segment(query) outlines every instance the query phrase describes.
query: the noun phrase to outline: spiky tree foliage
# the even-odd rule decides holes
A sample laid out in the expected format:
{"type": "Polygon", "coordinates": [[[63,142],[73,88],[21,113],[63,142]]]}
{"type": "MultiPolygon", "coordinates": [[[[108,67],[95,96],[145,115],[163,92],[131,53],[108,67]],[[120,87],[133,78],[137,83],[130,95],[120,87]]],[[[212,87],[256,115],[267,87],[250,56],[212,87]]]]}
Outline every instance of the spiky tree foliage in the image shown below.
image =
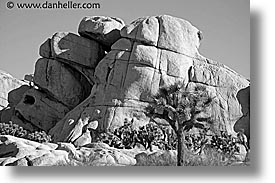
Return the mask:
{"type": "Polygon", "coordinates": [[[184,153],[187,149],[184,143],[185,133],[192,129],[193,127],[201,129],[205,128],[204,123],[209,121],[211,117],[202,117],[202,113],[211,105],[212,99],[208,94],[204,87],[196,87],[194,91],[186,91],[181,84],[176,84],[169,87],[164,87],[160,88],[158,94],[153,97],[153,101],[147,108],[148,114],[152,119],[156,118],[160,118],[166,120],[171,126],[177,135],[178,144],[177,152],[178,150],[178,166],[182,166],[184,158],[184,153]]]}

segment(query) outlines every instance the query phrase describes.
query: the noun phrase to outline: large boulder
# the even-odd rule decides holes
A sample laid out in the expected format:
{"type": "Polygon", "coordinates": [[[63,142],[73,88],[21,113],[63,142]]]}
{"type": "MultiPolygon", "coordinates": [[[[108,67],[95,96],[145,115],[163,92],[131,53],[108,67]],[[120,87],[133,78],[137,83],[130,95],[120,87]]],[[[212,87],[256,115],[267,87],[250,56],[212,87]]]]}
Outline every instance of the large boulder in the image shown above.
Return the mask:
{"type": "Polygon", "coordinates": [[[129,25],[125,26],[121,31],[121,36],[130,39],[157,47],[163,49],[171,51],[185,55],[191,57],[196,57],[198,53],[198,49],[200,44],[201,36],[200,37],[201,32],[189,22],[185,20],[178,18],[170,16],[165,15],[163,16],[155,16],[140,18],[134,21],[129,25]]]}
{"type": "Polygon", "coordinates": [[[51,37],[53,38],[49,38],[40,46],[39,51],[40,56],[44,58],[53,59],[63,63],[67,65],[82,74],[87,79],[90,84],[94,84],[95,83],[93,75],[94,75],[94,70],[99,61],[104,57],[104,51],[99,43],[93,40],[90,40],[86,38],[76,35],[72,33],[64,32],[58,32],[51,37]]]}
{"type": "Polygon", "coordinates": [[[88,81],[84,82],[85,78],[78,72],[65,65],[62,63],[55,60],[44,58],[42,58],[37,61],[35,66],[34,81],[35,85],[39,86],[42,90],[47,92],[48,95],[50,95],[69,108],[72,109],[90,95],[91,86],[88,81]]]}
{"type": "Polygon", "coordinates": [[[78,30],[79,35],[95,40],[101,44],[104,48],[105,50],[110,51],[112,44],[116,42],[121,36],[120,35],[120,30],[124,27],[124,23],[121,19],[113,17],[97,16],[93,16],[91,17],[84,17],[81,21],[79,25],[78,30]]]}
{"type": "Polygon", "coordinates": [[[234,125],[244,114],[242,110],[242,106],[237,97],[239,91],[249,86],[250,82],[243,77],[224,65],[201,56],[198,51],[202,33],[188,21],[166,15],[141,18],[124,27],[121,31],[122,38],[112,45],[112,49],[100,62],[96,68],[95,75],[97,82],[93,87],[91,94],[86,100],[66,115],[50,132],[56,141],[62,141],[75,142],[84,132],[83,128],[95,117],[95,110],[101,112],[98,118],[98,131],[112,130],[122,125],[125,119],[133,120],[133,128],[146,124],[149,120],[145,113],[145,108],[151,100],[151,96],[157,93],[160,87],[165,86],[169,86],[178,82],[182,82],[187,90],[192,90],[197,86],[204,86],[209,93],[214,98],[212,115],[214,119],[214,123],[210,124],[212,129],[217,132],[226,131],[231,134],[235,135],[234,125]]]}
{"type": "Polygon", "coordinates": [[[9,92],[17,88],[18,88],[26,83],[22,81],[15,78],[9,74],[0,70],[0,110],[7,106],[9,102],[8,101],[8,96],[9,92]]]}
{"type": "Polygon", "coordinates": [[[16,105],[15,110],[15,115],[12,119],[13,122],[23,127],[28,130],[32,131],[39,130],[43,130],[47,132],[49,130],[60,120],[64,117],[67,112],[69,112],[69,108],[64,105],[53,99],[49,96],[36,89],[32,88],[25,92],[20,102],[16,105]]]}
{"type": "Polygon", "coordinates": [[[55,34],[54,34],[51,40],[51,56],[56,59],[61,59],[65,62],[71,62],[90,68],[95,68],[97,64],[104,55],[104,52],[101,47],[97,42],[79,36],[72,33],[66,32],[59,32],[55,34]]]}

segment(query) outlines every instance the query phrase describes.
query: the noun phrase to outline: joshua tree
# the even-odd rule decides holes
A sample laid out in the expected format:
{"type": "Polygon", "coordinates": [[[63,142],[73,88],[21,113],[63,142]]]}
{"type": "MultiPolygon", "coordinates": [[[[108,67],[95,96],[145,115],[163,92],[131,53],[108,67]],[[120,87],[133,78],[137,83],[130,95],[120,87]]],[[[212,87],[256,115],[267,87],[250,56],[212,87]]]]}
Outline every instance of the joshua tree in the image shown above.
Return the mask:
{"type": "Polygon", "coordinates": [[[183,166],[184,154],[187,149],[184,143],[185,133],[194,127],[196,128],[205,129],[204,123],[210,120],[209,116],[203,117],[202,113],[209,107],[213,99],[208,94],[205,87],[197,87],[192,91],[185,91],[181,84],[176,84],[169,87],[160,88],[158,94],[153,97],[153,101],[147,108],[148,114],[152,119],[156,118],[160,118],[166,120],[170,125],[173,129],[177,135],[178,144],[177,145],[177,150],[178,154],[177,161],[178,159],[177,166],[183,166]]]}

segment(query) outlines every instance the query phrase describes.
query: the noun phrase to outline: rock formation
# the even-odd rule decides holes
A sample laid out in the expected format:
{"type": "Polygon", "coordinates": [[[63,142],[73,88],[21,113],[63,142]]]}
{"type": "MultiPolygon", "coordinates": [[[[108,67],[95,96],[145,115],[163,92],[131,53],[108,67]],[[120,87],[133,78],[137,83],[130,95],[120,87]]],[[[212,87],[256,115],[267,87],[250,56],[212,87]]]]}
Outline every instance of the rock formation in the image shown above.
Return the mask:
{"type": "MultiPolygon", "coordinates": [[[[249,138],[249,107],[250,81],[226,66],[200,55],[199,50],[202,33],[188,21],[167,15],[140,18],[125,26],[123,21],[117,18],[100,16],[88,17],[83,18],[79,25],[78,31],[79,35],[67,32],[58,32],[44,42],[39,49],[40,58],[36,61],[33,79],[33,86],[24,86],[19,80],[7,79],[12,77],[0,73],[0,85],[3,85],[0,92],[0,104],[3,108],[9,104],[9,108],[2,110],[0,114],[2,123],[10,120],[31,131],[42,130],[49,132],[55,142],[67,142],[72,143],[78,147],[89,144],[93,141],[93,132],[103,132],[108,129],[112,130],[123,125],[125,119],[133,122],[132,128],[137,128],[146,124],[150,120],[145,114],[145,109],[152,100],[152,96],[157,93],[160,87],[172,85],[179,82],[183,84],[187,91],[191,91],[198,86],[203,86],[214,100],[212,107],[211,116],[213,120],[209,127],[215,132],[226,131],[234,136],[240,129],[244,129],[249,138]]],[[[16,164],[29,163],[28,159],[18,161],[21,157],[11,161],[16,164]]],[[[69,153],[61,153],[65,158],[69,153]]],[[[0,140],[6,142],[7,138],[0,140]]],[[[50,147],[55,150],[59,149],[50,147]]]]}
{"type": "Polygon", "coordinates": [[[58,32],[44,42],[39,49],[39,53],[42,58],[38,59],[35,65],[35,70],[33,80],[35,87],[18,89],[17,95],[14,91],[10,93],[11,102],[9,101],[13,108],[4,110],[2,122],[7,122],[11,120],[30,131],[41,130],[48,131],[71,110],[79,104],[90,95],[91,89],[95,82],[94,73],[95,67],[104,55],[104,52],[100,44],[92,40],[87,39],[71,33],[62,32],[58,32]]]}
{"type": "Polygon", "coordinates": [[[112,45],[111,50],[99,63],[95,70],[95,76],[98,80],[93,87],[91,95],[81,104],[68,113],[50,132],[56,141],[64,141],[73,142],[81,136],[82,128],[94,120],[94,111],[98,110],[101,111],[99,118],[99,125],[98,130],[103,131],[108,128],[113,129],[123,124],[125,118],[130,120],[134,118],[133,128],[145,124],[149,120],[144,113],[144,109],[151,100],[150,96],[156,94],[161,86],[168,86],[180,81],[184,84],[187,90],[192,90],[196,86],[205,86],[210,95],[214,98],[213,113],[214,123],[211,129],[220,131],[223,130],[235,135],[234,126],[235,122],[243,116],[242,106],[237,98],[238,91],[249,86],[249,81],[229,68],[220,63],[208,59],[200,55],[198,51],[201,36],[201,32],[187,21],[177,18],[169,16],[157,16],[153,17],[141,18],[124,27],[120,32],[121,38],[112,45]]]}

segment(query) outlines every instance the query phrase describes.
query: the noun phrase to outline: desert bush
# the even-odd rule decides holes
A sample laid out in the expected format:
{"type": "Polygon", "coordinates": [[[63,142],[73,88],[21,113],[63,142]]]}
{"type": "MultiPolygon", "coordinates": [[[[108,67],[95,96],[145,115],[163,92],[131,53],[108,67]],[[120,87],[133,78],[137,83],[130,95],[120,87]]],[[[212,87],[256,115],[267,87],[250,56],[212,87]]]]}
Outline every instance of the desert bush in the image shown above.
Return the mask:
{"type": "Polygon", "coordinates": [[[28,133],[27,137],[26,138],[26,139],[34,141],[41,143],[45,143],[53,141],[52,140],[50,135],[49,135],[44,131],[36,131],[32,133],[28,133]]]}
{"type": "MultiPolygon", "coordinates": [[[[233,155],[239,151],[237,144],[238,144],[238,140],[234,137],[224,132],[218,135],[213,133],[208,129],[202,129],[194,133],[192,132],[186,133],[184,142],[188,150],[184,154],[183,166],[222,166],[229,165],[235,160],[233,155]]],[[[137,130],[133,130],[130,123],[125,122],[125,124],[111,132],[102,133],[100,136],[100,142],[106,143],[112,147],[123,149],[132,149],[139,143],[147,150],[152,150],[153,145],[158,147],[160,151],[164,150],[164,152],[168,150],[177,150],[177,136],[173,130],[166,126],[160,126],[152,122],[142,127],[137,130]]],[[[175,165],[175,157],[169,156],[165,156],[160,159],[153,155],[151,156],[139,156],[140,160],[138,165],[145,166],[171,166],[175,165]]]]}
{"type": "Polygon", "coordinates": [[[231,135],[230,135],[225,132],[221,132],[221,135],[213,135],[210,142],[211,147],[215,148],[216,150],[225,154],[230,157],[232,157],[235,153],[239,152],[239,147],[237,145],[238,141],[239,140],[231,135]]]}
{"type": "Polygon", "coordinates": [[[30,132],[22,127],[16,124],[12,124],[14,123],[11,121],[8,123],[0,123],[0,135],[9,135],[34,141],[41,143],[46,142],[51,142],[51,136],[49,135],[44,131],[40,131],[30,132]]]}
{"type": "Polygon", "coordinates": [[[23,129],[23,127],[18,126],[20,125],[14,124],[10,121],[9,123],[0,123],[0,135],[10,135],[22,138],[26,137],[27,133],[28,134],[27,130],[23,129]]]}
{"type": "MultiPolygon", "coordinates": [[[[141,127],[137,130],[133,130],[131,127],[132,124],[129,122],[125,122],[123,126],[117,128],[112,132],[110,131],[100,134],[97,141],[105,143],[112,147],[120,149],[131,149],[135,147],[139,143],[146,149],[152,150],[152,145],[157,146],[161,150],[177,150],[177,136],[173,130],[166,126],[160,126],[152,122],[149,123],[141,127]]],[[[232,155],[238,152],[237,139],[231,135],[228,135],[226,132],[222,132],[221,135],[216,135],[210,132],[209,133],[209,129],[203,129],[198,131],[198,133],[186,133],[185,137],[184,142],[188,150],[192,153],[201,153],[205,145],[209,145],[218,151],[228,155],[232,155]],[[210,133],[212,135],[206,135],[210,133]]]]}
{"type": "Polygon", "coordinates": [[[142,145],[146,150],[148,149],[152,151],[152,147],[158,145],[159,149],[168,150],[175,149],[176,144],[174,143],[175,138],[176,138],[174,134],[168,133],[166,129],[165,128],[161,128],[157,125],[153,123],[150,123],[146,125],[141,127],[140,126],[138,130],[133,130],[131,127],[132,123],[125,121],[124,125],[116,129],[112,132],[110,131],[103,133],[100,134],[97,141],[105,143],[112,147],[114,147],[120,149],[131,149],[135,148],[138,143],[142,145]]]}

